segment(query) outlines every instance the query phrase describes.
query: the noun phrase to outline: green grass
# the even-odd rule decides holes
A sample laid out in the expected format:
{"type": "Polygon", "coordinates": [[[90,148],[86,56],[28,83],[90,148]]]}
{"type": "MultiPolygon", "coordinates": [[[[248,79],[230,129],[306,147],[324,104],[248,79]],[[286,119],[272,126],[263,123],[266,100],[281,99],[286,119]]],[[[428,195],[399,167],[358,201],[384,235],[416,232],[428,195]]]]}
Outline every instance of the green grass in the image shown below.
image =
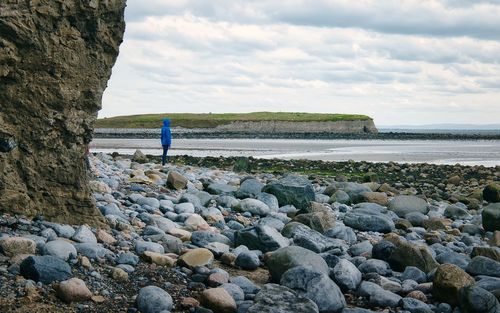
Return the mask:
{"type": "Polygon", "coordinates": [[[343,114],[298,113],[292,112],[255,112],[253,113],[232,113],[214,114],[176,113],[154,114],[120,116],[108,118],[98,119],[95,127],[100,128],[156,128],[161,127],[163,118],[169,118],[172,122],[172,127],[199,128],[209,128],[227,124],[236,121],[282,121],[301,122],[324,121],[344,121],[367,120],[372,119],[366,115],[343,114]]]}

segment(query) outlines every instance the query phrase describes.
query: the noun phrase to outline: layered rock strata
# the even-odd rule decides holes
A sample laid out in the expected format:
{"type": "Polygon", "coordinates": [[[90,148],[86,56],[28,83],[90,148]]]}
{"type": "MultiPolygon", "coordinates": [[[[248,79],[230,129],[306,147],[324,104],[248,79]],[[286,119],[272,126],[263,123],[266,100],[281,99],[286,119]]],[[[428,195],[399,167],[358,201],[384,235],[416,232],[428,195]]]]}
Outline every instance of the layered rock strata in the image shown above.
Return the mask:
{"type": "Polygon", "coordinates": [[[7,0],[0,2],[0,211],[31,216],[42,213],[46,218],[66,222],[97,222],[102,218],[91,201],[85,162],[86,145],[91,141],[94,121],[101,106],[102,95],[116,59],[125,28],[124,17],[125,0],[45,0],[29,1],[7,0]]]}

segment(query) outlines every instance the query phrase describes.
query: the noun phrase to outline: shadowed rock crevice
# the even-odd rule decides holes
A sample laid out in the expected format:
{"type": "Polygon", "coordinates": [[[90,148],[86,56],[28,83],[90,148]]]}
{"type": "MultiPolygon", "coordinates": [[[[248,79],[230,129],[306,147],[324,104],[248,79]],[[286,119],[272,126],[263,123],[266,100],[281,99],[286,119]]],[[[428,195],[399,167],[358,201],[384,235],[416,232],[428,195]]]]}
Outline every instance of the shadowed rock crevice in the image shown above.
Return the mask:
{"type": "Polygon", "coordinates": [[[64,1],[56,0],[22,1],[7,0],[0,3],[0,211],[31,216],[42,214],[49,219],[70,223],[82,221],[96,223],[102,218],[91,200],[84,158],[86,146],[92,138],[93,126],[101,105],[102,96],[116,59],[125,28],[124,17],[125,0],[68,0],[64,1]]]}

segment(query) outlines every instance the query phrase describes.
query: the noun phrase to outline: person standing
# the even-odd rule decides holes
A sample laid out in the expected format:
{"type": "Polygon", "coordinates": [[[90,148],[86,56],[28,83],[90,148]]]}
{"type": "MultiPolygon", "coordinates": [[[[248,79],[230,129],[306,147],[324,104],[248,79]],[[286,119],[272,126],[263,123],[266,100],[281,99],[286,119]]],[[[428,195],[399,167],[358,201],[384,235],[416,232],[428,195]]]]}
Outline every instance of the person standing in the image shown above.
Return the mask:
{"type": "Polygon", "coordinates": [[[161,142],[163,149],[162,161],[162,165],[165,165],[167,162],[167,157],[168,149],[170,148],[171,144],[171,136],[170,123],[170,119],[164,119],[163,122],[163,126],[161,129],[161,142]]]}

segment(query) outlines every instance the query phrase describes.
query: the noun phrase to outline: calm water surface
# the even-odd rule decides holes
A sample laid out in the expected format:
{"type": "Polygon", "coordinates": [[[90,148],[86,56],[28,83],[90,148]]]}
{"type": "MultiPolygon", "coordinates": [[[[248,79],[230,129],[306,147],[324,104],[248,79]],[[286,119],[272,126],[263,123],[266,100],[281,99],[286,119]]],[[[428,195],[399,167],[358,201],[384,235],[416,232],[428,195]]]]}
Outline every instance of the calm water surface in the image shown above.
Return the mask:
{"type": "MultiPolygon", "coordinates": [[[[286,139],[180,139],[174,140],[170,155],[215,156],[252,156],[258,158],[302,159],[333,161],[344,161],[348,160],[378,162],[422,162],[438,164],[453,164],[495,166],[500,166],[500,140],[456,141],[411,140],[308,140],[286,139]]],[[[147,154],[160,155],[162,150],[158,139],[95,139],[91,144],[91,152],[97,152],[131,154],[138,149],[147,154]]]]}

